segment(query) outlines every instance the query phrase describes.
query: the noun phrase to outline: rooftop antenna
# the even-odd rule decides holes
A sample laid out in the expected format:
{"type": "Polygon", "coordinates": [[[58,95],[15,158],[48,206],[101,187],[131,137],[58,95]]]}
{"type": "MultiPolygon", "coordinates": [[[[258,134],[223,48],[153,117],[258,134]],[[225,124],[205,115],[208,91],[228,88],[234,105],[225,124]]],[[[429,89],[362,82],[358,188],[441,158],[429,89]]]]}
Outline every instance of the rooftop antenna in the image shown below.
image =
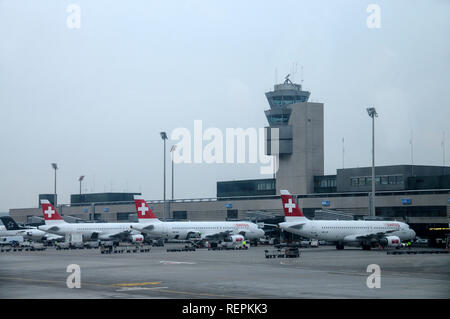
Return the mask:
{"type": "Polygon", "coordinates": [[[303,66],[301,66],[301,85],[303,85],[303,79],[304,81],[303,76],[303,66]]]}
{"type": "Polygon", "coordinates": [[[291,71],[292,77],[295,83],[297,72],[298,74],[297,62],[294,63],[293,61],[291,71]]]}
{"type": "Polygon", "coordinates": [[[292,83],[290,79],[289,80],[289,76],[292,74],[289,74],[285,76],[285,79],[284,84],[291,83],[292,83]]]}
{"type": "Polygon", "coordinates": [[[345,158],[345,153],[344,140],[344,136],[342,139],[342,166],[343,170],[345,167],[344,163],[345,164],[344,160],[345,158]]]}
{"type": "Polygon", "coordinates": [[[413,165],[414,167],[413,154],[413,132],[411,129],[410,144],[411,160],[411,175],[414,176],[413,169],[414,171],[414,169],[413,165]]]}
{"type": "Polygon", "coordinates": [[[445,166],[445,130],[443,133],[443,138],[441,143],[443,154],[443,166],[445,166]]]}

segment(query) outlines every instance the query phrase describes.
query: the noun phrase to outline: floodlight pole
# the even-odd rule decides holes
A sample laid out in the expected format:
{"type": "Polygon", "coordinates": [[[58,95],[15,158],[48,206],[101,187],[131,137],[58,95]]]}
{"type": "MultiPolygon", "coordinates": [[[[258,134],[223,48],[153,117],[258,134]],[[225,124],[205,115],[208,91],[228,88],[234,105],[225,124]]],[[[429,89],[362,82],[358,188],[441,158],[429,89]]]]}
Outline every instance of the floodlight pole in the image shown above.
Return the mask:
{"type": "Polygon", "coordinates": [[[163,183],[164,187],[163,192],[163,204],[164,218],[165,222],[167,220],[166,203],[166,144],[167,136],[166,132],[160,132],[161,138],[163,139],[164,143],[164,170],[163,179],[164,179],[163,183]]]}
{"type": "Polygon", "coordinates": [[[57,206],[57,176],[56,172],[58,168],[56,163],[51,163],[52,168],[53,166],[54,172],[54,204],[53,202],[55,209],[57,206]]]}
{"type": "Polygon", "coordinates": [[[370,216],[374,217],[375,215],[375,134],[374,125],[375,117],[378,117],[378,115],[375,108],[371,107],[372,108],[367,108],[368,115],[372,118],[372,181],[372,190],[371,194],[370,211],[370,216]]]}
{"type": "MultiPolygon", "coordinates": [[[[79,180],[80,184],[80,197],[82,193],[82,187],[81,186],[82,180],[83,180],[85,176],[80,176],[78,180],[79,180]]],[[[81,202],[81,197],[80,200],[81,202]]]]}
{"type": "Polygon", "coordinates": [[[170,151],[171,153],[171,176],[172,180],[171,184],[172,190],[172,202],[174,199],[174,163],[173,152],[174,152],[176,148],[176,144],[174,145],[173,145],[170,151]]]}
{"type": "Polygon", "coordinates": [[[371,210],[371,214],[373,218],[375,215],[375,139],[374,124],[375,116],[372,116],[372,193],[371,210]]]}

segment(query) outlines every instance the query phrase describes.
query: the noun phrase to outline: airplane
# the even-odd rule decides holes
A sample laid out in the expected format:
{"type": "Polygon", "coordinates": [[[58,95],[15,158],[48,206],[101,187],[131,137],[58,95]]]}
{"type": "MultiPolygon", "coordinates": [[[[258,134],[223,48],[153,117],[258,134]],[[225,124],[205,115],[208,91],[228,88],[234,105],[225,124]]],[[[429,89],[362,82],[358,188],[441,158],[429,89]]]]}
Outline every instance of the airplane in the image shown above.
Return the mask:
{"type": "Polygon", "coordinates": [[[0,226],[0,236],[21,236],[25,238],[23,239],[34,241],[50,241],[62,239],[62,236],[60,236],[48,233],[42,230],[40,230],[35,227],[22,227],[17,224],[14,219],[9,216],[2,216],[0,219],[4,226],[0,226]]]}
{"type": "Polygon", "coordinates": [[[255,223],[244,221],[222,221],[218,222],[208,221],[193,222],[189,221],[181,222],[164,222],[159,220],[155,215],[147,203],[141,196],[135,195],[134,197],[139,223],[131,226],[132,228],[144,233],[157,237],[171,239],[197,240],[202,241],[220,241],[236,243],[240,243],[247,239],[258,239],[264,236],[264,231],[255,223]]]}
{"type": "Polygon", "coordinates": [[[131,228],[132,223],[66,223],[53,206],[48,200],[41,200],[41,204],[45,222],[45,225],[39,226],[39,229],[47,232],[63,236],[71,234],[81,234],[83,241],[95,240],[106,241],[120,241],[127,240],[134,243],[143,242],[144,236],[131,228]]]}
{"type": "Polygon", "coordinates": [[[402,241],[414,239],[416,235],[414,231],[405,223],[394,221],[354,221],[324,220],[316,221],[307,219],[295,202],[291,194],[286,190],[281,190],[281,196],[285,217],[285,222],[279,224],[280,228],[286,231],[299,235],[303,237],[332,242],[336,244],[336,249],[340,250],[344,249],[344,244],[352,246],[361,246],[363,250],[369,250],[376,245],[380,245],[383,247],[399,247],[402,241]]]}

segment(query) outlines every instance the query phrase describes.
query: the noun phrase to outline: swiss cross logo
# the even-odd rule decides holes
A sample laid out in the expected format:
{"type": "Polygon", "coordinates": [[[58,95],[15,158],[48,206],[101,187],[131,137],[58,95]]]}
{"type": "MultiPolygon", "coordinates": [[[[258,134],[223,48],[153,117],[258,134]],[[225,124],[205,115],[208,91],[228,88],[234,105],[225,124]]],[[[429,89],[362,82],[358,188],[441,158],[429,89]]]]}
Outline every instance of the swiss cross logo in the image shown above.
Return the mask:
{"type": "Polygon", "coordinates": [[[55,214],[55,210],[53,210],[50,206],[43,212],[49,217],[47,218],[51,219],[53,214],[55,214]]]}
{"type": "Polygon", "coordinates": [[[289,213],[292,213],[293,209],[296,207],[295,203],[293,203],[291,198],[289,198],[289,202],[284,205],[285,208],[287,208],[289,213]]]}
{"type": "Polygon", "coordinates": [[[145,215],[146,213],[149,209],[150,208],[146,207],[145,203],[143,203],[142,202],[141,207],[138,208],[138,211],[140,211],[142,215],[145,215]]]}

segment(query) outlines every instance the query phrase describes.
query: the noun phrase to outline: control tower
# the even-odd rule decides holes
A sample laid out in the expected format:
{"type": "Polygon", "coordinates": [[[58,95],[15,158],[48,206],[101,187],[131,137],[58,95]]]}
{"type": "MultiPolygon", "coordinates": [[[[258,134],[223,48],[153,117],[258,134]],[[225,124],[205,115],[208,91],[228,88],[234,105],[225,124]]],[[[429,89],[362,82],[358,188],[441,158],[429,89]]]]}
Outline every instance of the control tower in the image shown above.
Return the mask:
{"type": "Polygon", "coordinates": [[[271,109],[264,111],[270,126],[266,128],[266,155],[278,155],[277,159],[279,167],[276,173],[276,189],[278,195],[282,189],[287,189],[294,194],[304,194],[313,193],[314,187],[314,176],[324,175],[324,126],[323,103],[314,103],[308,102],[310,92],[302,90],[302,86],[291,81],[288,74],[285,79],[284,83],[274,85],[274,91],[265,93],[271,109]],[[273,135],[268,128],[278,128],[278,136],[273,135]],[[271,144],[278,141],[278,150],[271,150],[271,144]]]}

